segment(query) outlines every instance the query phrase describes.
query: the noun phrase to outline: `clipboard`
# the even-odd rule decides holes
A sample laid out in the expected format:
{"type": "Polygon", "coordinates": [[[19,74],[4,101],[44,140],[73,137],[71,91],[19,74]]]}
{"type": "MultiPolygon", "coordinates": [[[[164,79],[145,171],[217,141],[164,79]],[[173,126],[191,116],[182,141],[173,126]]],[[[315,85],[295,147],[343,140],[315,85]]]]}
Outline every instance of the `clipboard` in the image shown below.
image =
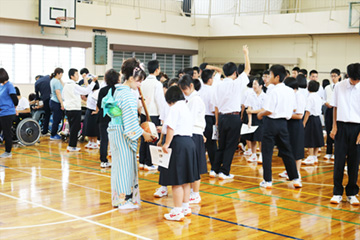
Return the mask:
{"type": "Polygon", "coordinates": [[[250,127],[246,124],[242,124],[241,128],[240,135],[244,135],[253,133],[257,130],[258,126],[252,126],[249,128],[250,127]]]}
{"type": "Polygon", "coordinates": [[[172,151],[172,149],[168,148],[168,153],[163,152],[162,148],[160,147],[150,145],[150,151],[152,163],[168,169],[169,164],[172,151]]]}

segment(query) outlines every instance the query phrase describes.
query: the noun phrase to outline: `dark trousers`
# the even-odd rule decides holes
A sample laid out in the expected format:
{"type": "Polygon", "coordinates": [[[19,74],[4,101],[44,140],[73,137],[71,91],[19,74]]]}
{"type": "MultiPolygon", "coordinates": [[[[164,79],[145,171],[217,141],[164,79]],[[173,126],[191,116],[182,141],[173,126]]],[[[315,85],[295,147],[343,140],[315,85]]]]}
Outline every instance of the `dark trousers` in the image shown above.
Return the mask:
{"type": "Polygon", "coordinates": [[[53,136],[57,135],[58,129],[59,131],[58,127],[63,117],[63,110],[61,110],[61,104],[54,101],[50,100],[50,108],[52,112],[53,116],[53,120],[51,132],[51,136],[53,136]]]}
{"type": "Polygon", "coordinates": [[[234,154],[237,148],[238,142],[240,135],[241,120],[239,115],[230,115],[223,114],[219,115],[219,120],[218,127],[219,131],[218,148],[216,152],[214,164],[212,166],[212,170],[218,173],[222,172],[226,175],[229,175],[234,154]]]}
{"type": "Polygon", "coordinates": [[[333,108],[326,108],[325,115],[325,126],[327,135],[326,142],[327,145],[326,154],[332,154],[333,152],[333,148],[334,140],[330,137],[330,133],[332,129],[333,121],[333,108]]]}
{"type": "Polygon", "coordinates": [[[80,131],[81,127],[81,110],[76,110],[72,111],[66,111],[66,114],[69,124],[70,131],[69,144],[70,147],[75,147],[77,146],[78,136],[78,132],[80,131]]]}
{"type": "Polygon", "coordinates": [[[12,146],[12,129],[13,119],[15,115],[7,115],[9,116],[4,116],[0,117],[0,129],[2,129],[5,143],[5,151],[9,153],[11,152],[12,146]]]}
{"type": "Polygon", "coordinates": [[[100,158],[101,162],[108,162],[107,156],[108,154],[108,142],[109,142],[108,138],[108,134],[107,130],[108,126],[108,122],[100,122],[99,124],[100,142],[101,140],[100,147],[100,158]]]}
{"type": "Polygon", "coordinates": [[[275,143],[278,147],[279,151],[279,155],[282,159],[286,169],[288,175],[290,180],[298,178],[298,174],[294,158],[292,152],[290,144],[290,140],[287,125],[287,119],[273,119],[268,117],[264,117],[263,122],[263,127],[264,131],[262,141],[263,172],[263,176],[265,181],[272,181],[272,162],[273,150],[275,143]]]}
{"type": "MultiPolygon", "coordinates": [[[[151,159],[150,150],[149,146],[152,145],[156,146],[157,142],[157,141],[154,143],[145,142],[143,137],[141,137],[140,149],[139,154],[139,160],[140,164],[145,164],[148,166],[152,166],[152,163],[151,159]]],[[[160,124],[159,116],[150,116],[152,122],[157,126],[161,125],[160,124]]],[[[142,114],[141,114],[140,118],[141,122],[142,123],[146,121],[146,116],[142,114]]]]}
{"type": "Polygon", "coordinates": [[[337,122],[337,133],[335,137],[335,152],[334,175],[334,184],[333,195],[342,195],[344,190],[343,184],[343,179],[345,162],[347,162],[348,172],[348,183],[345,188],[347,196],[353,196],[359,193],[359,188],[357,184],[359,166],[360,158],[360,145],[355,144],[360,131],[360,124],[351,123],[337,122]]]}
{"type": "Polygon", "coordinates": [[[213,125],[215,125],[215,116],[207,116],[209,115],[205,116],[206,124],[204,135],[206,138],[205,147],[208,153],[209,160],[210,160],[211,165],[212,167],[215,161],[215,156],[217,149],[217,144],[216,140],[212,140],[213,130],[213,125]]]}
{"type": "Polygon", "coordinates": [[[45,111],[43,125],[42,134],[47,134],[48,132],[48,128],[51,115],[50,103],[50,99],[45,99],[47,100],[43,100],[43,110],[45,111]]]}

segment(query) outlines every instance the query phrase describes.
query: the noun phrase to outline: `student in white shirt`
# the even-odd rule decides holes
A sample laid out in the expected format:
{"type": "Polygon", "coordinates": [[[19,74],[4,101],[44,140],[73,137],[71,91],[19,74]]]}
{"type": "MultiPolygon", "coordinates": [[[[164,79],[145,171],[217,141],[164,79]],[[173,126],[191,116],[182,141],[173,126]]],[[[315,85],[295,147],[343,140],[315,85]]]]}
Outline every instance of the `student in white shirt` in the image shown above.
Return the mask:
{"type": "Polygon", "coordinates": [[[264,85],[263,79],[258,78],[252,79],[252,91],[247,98],[244,104],[247,109],[245,114],[249,115],[248,116],[248,127],[254,126],[258,127],[254,133],[248,134],[241,136],[250,142],[249,148],[251,148],[250,151],[252,153],[248,161],[251,162],[257,162],[258,160],[256,153],[257,144],[258,142],[261,150],[261,142],[263,133],[262,120],[257,119],[257,114],[263,110],[263,105],[265,101],[266,95],[262,89],[264,85]]]}
{"type": "Polygon", "coordinates": [[[348,202],[352,205],[359,205],[359,201],[356,197],[359,191],[359,186],[357,185],[360,156],[360,109],[359,105],[360,99],[360,63],[355,63],[347,66],[347,71],[349,78],[338,83],[335,87],[331,105],[333,106],[334,118],[333,127],[330,135],[335,141],[334,183],[333,196],[330,202],[334,204],[337,204],[341,202],[344,189],[343,184],[343,179],[345,163],[347,161],[348,173],[348,182],[345,189],[348,202]]]}
{"type": "MultiPolygon", "coordinates": [[[[309,74],[310,75],[309,78],[310,81],[317,81],[318,83],[318,72],[315,70],[311,70],[309,74]]],[[[321,99],[325,100],[325,97],[324,88],[320,85],[318,90],[317,93],[321,98],[321,99]]]]}
{"type": "Polygon", "coordinates": [[[217,124],[219,131],[219,147],[216,153],[215,161],[210,172],[210,177],[215,177],[218,173],[220,179],[230,179],[234,177],[230,172],[232,160],[235,152],[237,148],[240,135],[240,131],[241,121],[240,116],[243,87],[243,81],[248,82],[248,75],[251,69],[250,66],[248,46],[244,45],[243,48],[245,59],[245,70],[239,77],[236,64],[232,62],[226,63],[223,67],[223,71],[226,77],[217,87],[215,93],[215,105],[216,109],[215,112],[219,115],[217,124]]]}
{"type": "Polygon", "coordinates": [[[16,107],[16,115],[22,118],[31,117],[31,113],[30,104],[28,99],[24,97],[22,97],[20,91],[18,87],[15,87],[16,94],[18,99],[18,104],[16,107]]]}
{"type": "MultiPolygon", "coordinates": [[[[207,173],[207,167],[204,138],[203,133],[205,129],[206,122],[205,121],[205,105],[198,93],[195,89],[192,77],[189,75],[185,74],[179,81],[178,85],[182,91],[185,96],[186,102],[190,110],[192,116],[193,122],[192,138],[196,146],[197,160],[199,175],[207,173]]],[[[191,187],[193,190],[190,195],[190,204],[195,203],[201,203],[201,198],[199,193],[200,185],[200,179],[191,184],[191,187]]]]}
{"type": "Polygon", "coordinates": [[[297,188],[302,187],[302,184],[299,178],[294,158],[290,144],[290,140],[286,122],[292,117],[293,112],[296,107],[296,103],[294,91],[283,83],[286,73],[285,67],[281,65],[273,65],[270,69],[270,82],[275,85],[275,86],[268,95],[263,107],[264,111],[258,113],[258,118],[263,120],[263,127],[264,131],[262,141],[263,171],[264,180],[260,183],[260,187],[271,189],[272,187],[272,171],[271,166],[272,162],[273,150],[275,143],[279,149],[279,154],[282,158],[290,180],[293,180],[293,185],[297,188]]]}
{"type": "MultiPolygon", "coordinates": [[[[300,171],[301,165],[301,161],[304,157],[304,128],[302,119],[304,115],[305,110],[306,100],[304,96],[298,90],[299,87],[296,79],[292,77],[289,77],[284,80],[284,84],[294,90],[296,99],[296,109],[293,113],[291,118],[287,121],[291,147],[294,158],[296,162],[297,171],[298,171],[299,178],[301,181],[300,171]]],[[[287,174],[286,170],[279,174],[279,176],[284,178],[288,178],[288,174],[287,174]]]]}
{"type": "Polygon", "coordinates": [[[170,106],[170,109],[163,126],[166,130],[166,139],[162,148],[165,153],[167,153],[169,148],[173,149],[170,159],[168,168],[159,167],[160,173],[159,184],[163,186],[172,186],[173,199],[174,203],[174,207],[169,214],[164,214],[165,220],[182,221],[185,216],[191,216],[191,208],[189,207],[190,189],[190,183],[194,182],[200,179],[196,158],[196,147],[194,142],[191,138],[193,130],[193,121],[191,113],[184,100],[184,95],[178,86],[173,86],[168,89],[165,96],[167,102],[170,106]]]}
{"type": "Polygon", "coordinates": [[[208,156],[211,166],[214,164],[216,151],[217,151],[217,141],[212,139],[213,133],[213,127],[216,121],[215,118],[215,109],[214,100],[215,88],[216,87],[212,86],[213,82],[214,70],[206,69],[202,71],[201,79],[202,77],[204,84],[199,94],[203,101],[205,105],[205,116],[206,126],[204,131],[204,135],[206,139],[205,146],[208,153],[208,156]]]}
{"type": "Polygon", "coordinates": [[[97,141],[99,134],[99,129],[97,119],[98,121],[98,113],[99,109],[97,109],[97,97],[95,97],[95,91],[99,89],[99,84],[96,80],[94,88],[92,90],[88,95],[87,97],[85,118],[84,123],[85,129],[85,134],[88,138],[88,144],[84,146],[86,147],[84,148],[95,149],[99,149],[99,144],[98,146],[97,141]]]}
{"type": "Polygon", "coordinates": [[[319,82],[315,81],[316,80],[311,80],[308,85],[309,96],[306,101],[305,114],[303,122],[305,130],[305,142],[304,147],[309,149],[309,156],[302,162],[307,165],[312,165],[318,162],[317,156],[319,149],[324,145],[324,141],[322,127],[320,119],[322,104],[323,106],[323,101],[317,93],[320,86],[319,82]]]}
{"type": "Polygon", "coordinates": [[[332,82],[331,84],[325,87],[325,99],[323,99],[327,102],[325,104],[326,108],[325,113],[325,126],[327,135],[326,140],[327,147],[326,148],[326,155],[323,157],[328,160],[330,159],[334,159],[333,150],[333,148],[334,140],[330,137],[330,133],[332,128],[333,122],[333,109],[331,105],[332,98],[335,86],[341,79],[341,73],[339,69],[332,69],[330,73],[332,82]]]}
{"type": "MultiPolygon", "coordinates": [[[[161,71],[159,63],[156,59],[149,61],[147,66],[148,68],[149,74],[142,84],[141,86],[141,90],[146,103],[147,107],[151,120],[156,126],[160,126],[160,120],[159,118],[164,100],[163,86],[159,80],[158,82],[157,77],[161,71]]],[[[143,137],[141,137],[141,141],[139,155],[139,168],[144,170],[151,171],[157,170],[157,168],[152,164],[149,146],[152,145],[156,145],[157,142],[151,143],[145,142],[143,137]]],[[[141,123],[146,122],[146,117],[144,109],[142,107],[141,114],[141,123]]]]}
{"type": "Polygon", "coordinates": [[[306,77],[302,74],[298,74],[298,76],[296,78],[298,85],[299,89],[298,87],[298,91],[306,100],[309,94],[309,93],[307,89],[307,83],[308,85],[306,77]]]}
{"type": "Polygon", "coordinates": [[[91,92],[95,85],[95,78],[89,85],[87,80],[84,82],[86,87],[82,87],[76,84],[79,79],[79,74],[77,69],[71,68],[68,73],[69,77],[71,81],[66,83],[63,88],[62,97],[64,101],[64,106],[66,113],[67,118],[69,122],[70,130],[69,144],[67,148],[67,151],[71,152],[80,150],[80,148],[77,148],[78,133],[81,128],[81,95],[86,95],[91,92]]]}

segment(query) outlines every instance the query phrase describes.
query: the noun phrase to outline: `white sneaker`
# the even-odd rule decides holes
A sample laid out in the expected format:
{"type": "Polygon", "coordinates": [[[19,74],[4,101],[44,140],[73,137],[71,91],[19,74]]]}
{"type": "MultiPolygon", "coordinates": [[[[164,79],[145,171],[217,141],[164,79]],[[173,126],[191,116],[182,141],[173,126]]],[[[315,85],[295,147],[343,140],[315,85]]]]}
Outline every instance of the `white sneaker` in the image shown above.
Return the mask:
{"type": "Polygon", "coordinates": [[[118,205],[118,209],[124,210],[125,209],[138,209],[139,207],[139,205],[136,205],[131,202],[128,202],[123,205],[119,206],[118,205]]]}
{"type": "Polygon", "coordinates": [[[261,152],[257,161],[259,164],[262,164],[263,161],[262,154],[261,152]]]}
{"type": "Polygon", "coordinates": [[[139,168],[140,170],[144,170],[144,164],[139,164],[139,168]]]}
{"type": "Polygon", "coordinates": [[[257,158],[256,154],[252,154],[248,160],[246,161],[251,162],[257,162],[257,158]]]}
{"type": "Polygon", "coordinates": [[[144,168],[144,170],[149,171],[156,171],[158,168],[155,166],[154,165],[150,166],[145,165],[144,168]]]}
{"type": "Polygon", "coordinates": [[[229,175],[225,175],[225,174],[221,172],[222,173],[219,173],[218,177],[219,175],[219,179],[223,180],[228,179],[233,179],[234,177],[234,175],[230,174],[229,175]]]}
{"type": "Polygon", "coordinates": [[[191,216],[192,212],[190,206],[189,208],[183,209],[183,215],[189,217],[187,216],[191,216]]]}
{"type": "Polygon", "coordinates": [[[190,197],[189,202],[191,204],[197,204],[201,202],[201,198],[200,195],[196,196],[194,196],[196,195],[192,193],[191,195],[190,193],[190,197]]]}
{"type": "Polygon", "coordinates": [[[335,195],[331,198],[330,203],[335,204],[339,204],[342,200],[342,196],[340,195],[335,195]]]}
{"type": "Polygon", "coordinates": [[[288,175],[286,170],[284,171],[283,172],[279,174],[279,178],[280,177],[284,178],[289,179],[288,175]]]}
{"type": "Polygon", "coordinates": [[[356,197],[357,196],[347,196],[347,200],[351,205],[358,206],[360,205],[360,203],[356,197]]]}
{"type": "Polygon", "coordinates": [[[160,188],[156,189],[156,192],[154,193],[154,197],[161,198],[168,195],[167,187],[165,186],[161,186],[160,188]]]}
{"type": "Polygon", "coordinates": [[[100,167],[105,168],[111,167],[111,163],[107,162],[101,162],[100,167]]]}
{"type": "Polygon", "coordinates": [[[272,187],[272,182],[270,181],[271,182],[267,182],[264,180],[260,183],[260,187],[268,189],[271,189],[272,187]]]}
{"type": "Polygon", "coordinates": [[[296,188],[302,188],[302,184],[301,179],[297,178],[298,179],[293,179],[293,186],[296,188]]]}
{"type": "Polygon", "coordinates": [[[0,155],[0,158],[7,158],[12,157],[12,153],[10,152],[11,153],[5,152],[4,153],[0,155]]]}
{"type": "Polygon", "coordinates": [[[215,171],[211,170],[209,173],[209,177],[212,178],[218,177],[217,176],[217,175],[215,171]]]}
{"type": "Polygon", "coordinates": [[[330,159],[332,155],[330,154],[326,154],[324,157],[324,159],[329,160],[330,159]]]}
{"type": "Polygon", "coordinates": [[[177,213],[176,213],[174,209],[172,209],[169,214],[164,214],[164,218],[167,220],[176,221],[183,221],[184,219],[184,215],[183,211],[181,211],[177,213]]]}
{"type": "Polygon", "coordinates": [[[67,148],[67,152],[79,152],[81,149],[82,148],[72,147],[68,146],[67,148]]]}
{"type": "Polygon", "coordinates": [[[99,145],[96,143],[91,143],[89,147],[87,148],[92,149],[99,149],[99,145]]]}
{"type": "Polygon", "coordinates": [[[315,164],[314,159],[312,156],[308,156],[305,160],[302,161],[302,164],[309,165],[314,165],[315,164]]]}
{"type": "Polygon", "coordinates": [[[92,142],[88,142],[85,146],[85,148],[90,148],[90,147],[92,144],[92,142]]]}
{"type": "Polygon", "coordinates": [[[249,149],[245,151],[244,154],[245,156],[249,156],[253,154],[252,153],[251,149],[249,149]]]}

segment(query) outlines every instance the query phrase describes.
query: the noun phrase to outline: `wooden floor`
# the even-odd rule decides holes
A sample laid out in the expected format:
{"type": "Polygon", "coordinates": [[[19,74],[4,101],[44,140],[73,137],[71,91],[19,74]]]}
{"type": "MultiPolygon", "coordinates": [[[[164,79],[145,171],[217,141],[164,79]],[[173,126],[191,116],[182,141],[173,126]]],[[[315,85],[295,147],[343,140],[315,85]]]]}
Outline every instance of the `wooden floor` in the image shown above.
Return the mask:
{"type": "Polygon", "coordinates": [[[266,190],[259,188],[259,183],[262,179],[262,165],[248,163],[243,155],[236,153],[231,170],[236,179],[228,180],[209,179],[207,174],[202,177],[201,194],[202,202],[192,206],[193,215],[186,218],[184,222],[172,222],[163,220],[163,214],[167,213],[173,205],[171,191],[169,196],[161,199],[154,198],[153,194],[158,185],[158,173],[140,171],[140,189],[143,202],[140,210],[122,211],[112,208],[111,203],[110,169],[104,170],[99,167],[99,155],[97,150],[84,150],[80,153],[66,153],[66,143],[58,141],[49,141],[49,137],[44,137],[38,145],[29,147],[15,146],[13,150],[13,157],[0,160],[0,239],[202,239],[360,239],[360,208],[351,206],[345,201],[338,206],[329,204],[332,192],[333,163],[321,159],[318,166],[302,167],[301,172],[303,183],[303,189],[294,189],[277,175],[285,169],[279,157],[274,157],[273,166],[273,190],[266,190]]]}

